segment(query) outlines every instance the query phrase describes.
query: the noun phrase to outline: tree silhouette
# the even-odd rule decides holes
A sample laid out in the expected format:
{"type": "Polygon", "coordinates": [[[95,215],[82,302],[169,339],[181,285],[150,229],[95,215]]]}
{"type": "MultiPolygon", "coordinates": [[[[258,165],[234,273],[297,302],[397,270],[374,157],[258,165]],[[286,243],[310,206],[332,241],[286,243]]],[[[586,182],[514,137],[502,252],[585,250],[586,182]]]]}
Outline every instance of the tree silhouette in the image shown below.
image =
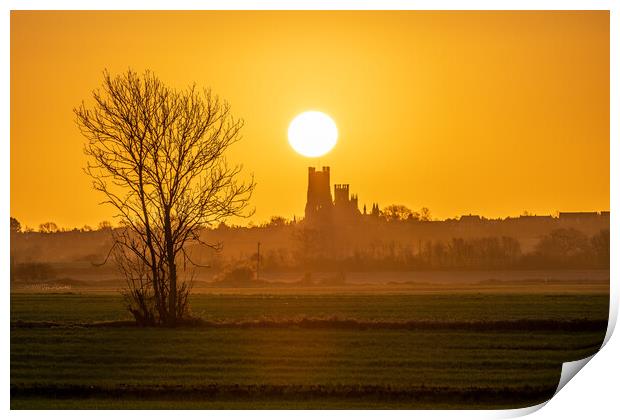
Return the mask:
{"type": "Polygon", "coordinates": [[[44,233],[55,233],[59,231],[59,229],[55,222],[47,222],[39,225],[39,232],[44,233]]]}
{"type": "Polygon", "coordinates": [[[412,210],[403,205],[394,204],[388,206],[381,210],[381,215],[385,220],[389,222],[398,221],[404,221],[415,216],[412,210]]]}
{"type": "Polygon", "coordinates": [[[382,209],[380,213],[381,217],[388,222],[411,221],[431,221],[432,219],[430,210],[426,207],[422,207],[419,211],[414,211],[403,205],[399,204],[392,204],[382,209]]]}
{"type": "Polygon", "coordinates": [[[272,216],[269,222],[265,224],[265,226],[270,227],[281,227],[286,226],[288,222],[287,219],[281,216],[272,216]]]}
{"type": "Polygon", "coordinates": [[[105,230],[111,230],[112,228],[112,226],[110,222],[108,221],[102,221],[98,224],[97,229],[98,230],[102,231],[105,230]]]}
{"type": "Polygon", "coordinates": [[[243,122],[231,115],[229,105],[207,90],[201,91],[194,85],[182,91],[167,87],[149,70],[140,76],[130,69],[123,74],[113,77],[105,70],[102,89],[93,91],[94,106],[88,108],[84,102],[74,110],[78,127],[87,140],[85,147],[88,163],[85,171],[93,178],[93,188],[103,194],[107,203],[116,209],[121,229],[114,230],[116,260],[127,281],[128,289],[126,295],[129,309],[139,323],[176,325],[178,319],[187,315],[188,282],[179,278],[178,262],[191,262],[185,248],[192,242],[218,248],[201,240],[200,233],[203,228],[219,222],[230,216],[248,216],[247,208],[254,186],[253,179],[246,182],[239,181],[241,166],[228,166],[224,154],[229,146],[240,140],[243,122]]]}
{"type": "Polygon", "coordinates": [[[21,224],[16,218],[10,217],[10,232],[13,233],[20,233],[22,230],[21,224]]]}
{"type": "Polygon", "coordinates": [[[429,211],[431,210],[426,207],[422,207],[419,212],[419,220],[422,221],[431,221],[432,219],[431,212],[429,211]]]}
{"type": "Polygon", "coordinates": [[[562,228],[553,230],[549,234],[542,237],[536,246],[535,251],[536,256],[541,259],[543,264],[552,265],[562,267],[577,266],[591,260],[591,242],[587,235],[573,228],[566,229],[562,228]]]}

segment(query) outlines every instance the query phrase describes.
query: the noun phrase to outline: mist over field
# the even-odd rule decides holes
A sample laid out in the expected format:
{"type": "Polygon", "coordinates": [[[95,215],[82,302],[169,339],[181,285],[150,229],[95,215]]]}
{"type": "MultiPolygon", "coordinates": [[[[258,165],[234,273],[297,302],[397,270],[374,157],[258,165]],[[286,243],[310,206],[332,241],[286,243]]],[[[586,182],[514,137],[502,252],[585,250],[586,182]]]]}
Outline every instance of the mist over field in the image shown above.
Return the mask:
{"type": "MultiPolygon", "coordinates": [[[[223,224],[217,228],[203,231],[202,240],[223,246],[217,251],[198,245],[190,246],[188,252],[195,264],[184,264],[180,271],[194,280],[194,287],[220,286],[225,287],[259,287],[280,284],[307,286],[342,286],[346,284],[384,284],[416,282],[460,285],[464,281],[473,285],[480,281],[521,279],[538,280],[553,280],[555,276],[544,271],[572,269],[576,272],[561,274],[561,278],[579,280],[579,270],[604,270],[594,278],[604,277],[609,265],[609,216],[587,214],[580,218],[559,218],[528,216],[514,219],[490,220],[479,218],[443,221],[387,221],[379,219],[364,220],[361,224],[338,226],[327,232],[296,222],[278,218],[257,227],[230,227],[223,224]],[[458,271],[463,272],[444,281],[440,271],[458,271]],[[481,278],[466,273],[476,271],[492,271],[481,278]],[[260,279],[255,279],[257,266],[261,271],[260,279]],[[260,242],[262,248],[259,258],[256,245],[260,242]]],[[[124,282],[112,262],[106,259],[113,244],[113,229],[108,227],[95,231],[70,230],[51,233],[29,232],[12,234],[11,251],[14,288],[33,287],[37,283],[70,287],[109,287],[124,282]]]]}

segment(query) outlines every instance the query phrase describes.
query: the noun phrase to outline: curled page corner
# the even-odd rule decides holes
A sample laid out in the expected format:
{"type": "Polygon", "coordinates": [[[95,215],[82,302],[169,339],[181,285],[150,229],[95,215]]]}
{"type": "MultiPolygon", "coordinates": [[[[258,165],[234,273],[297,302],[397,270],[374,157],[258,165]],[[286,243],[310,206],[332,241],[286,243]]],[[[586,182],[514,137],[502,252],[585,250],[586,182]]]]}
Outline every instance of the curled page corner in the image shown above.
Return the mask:
{"type": "Polygon", "coordinates": [[[596,353],[592,355],[580,360],[568,362],[563,363],[562,367],[561,376],[558,385],[554,394],[554,396],[584,367],[595,355],[596,353]]]}
{"type": "MultiPolygon", "coordinates": [[[[582,359],[563,363],[559,382],[553,396],[554,396],[578,373],[597,353],[582,359]]],[[[501,412],[500,418],[513,418],[525,416],[533,413],[544,407],[551,399],[533,406],[506,410],[501,412]]]]}
{"type": "Polygon", "coordinates": [[[514,409],[510,409],[499,411],[499,418],[513,418],[522,417],[533,413],[537,411],[546,405],[550,401],[548,400],[541,403],[532,406],[514,409]]]}
{"type": "Polygon", "coordinates": [[[615,328],[617,320],[618,314],[618,305],[614,302],[618,302],[618,294],[615,290],[615,288],[613,288],[610,293],[610,307],[609,311],[608,324],[606,333],[601,349],[605,346],[611,337],[615,328]]]}

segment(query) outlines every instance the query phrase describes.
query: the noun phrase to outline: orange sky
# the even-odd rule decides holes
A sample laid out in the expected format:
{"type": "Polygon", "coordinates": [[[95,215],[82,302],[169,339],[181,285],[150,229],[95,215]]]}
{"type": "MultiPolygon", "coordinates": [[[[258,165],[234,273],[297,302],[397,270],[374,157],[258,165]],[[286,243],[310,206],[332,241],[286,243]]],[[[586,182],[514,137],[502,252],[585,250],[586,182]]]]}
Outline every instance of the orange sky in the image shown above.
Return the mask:
{"type": "Polygon", "coordinates": [[[150,68],[167,84],[181,88],[193,83],[209,87],[231,103],[233,113],[245,120],[244,139],[230,150],[229,161],[242,163],[258,182],[253,201],[256,211],[254,222],[266,221],[271,215],[302,216],[305,203],[307,166],[332,166],[332,183],[349,183],[363,205],[401,203],[413,208],[429,207],[434,217],[443,218],[470,213],[496,218],[524,212],[609,210],[609,15],[607,11],[579,12],[296,12],[12,12],[11,17],[11,215],[33,228],[48,220],[68,227],[97,224],[101,220],[111,220],[112,209],[97,204],[102,200],[81,170],[85,163],[81,139],[71,110],[100,85],[104,67],[116,74],[130,67],[140,72],[150,68]],[[338,145],[325,157],[312,159],[300,156],[289,147],[286,136],[289,121],[298,113],[311,109],[324,111],[333,117],[341,133],[338,145]]]}

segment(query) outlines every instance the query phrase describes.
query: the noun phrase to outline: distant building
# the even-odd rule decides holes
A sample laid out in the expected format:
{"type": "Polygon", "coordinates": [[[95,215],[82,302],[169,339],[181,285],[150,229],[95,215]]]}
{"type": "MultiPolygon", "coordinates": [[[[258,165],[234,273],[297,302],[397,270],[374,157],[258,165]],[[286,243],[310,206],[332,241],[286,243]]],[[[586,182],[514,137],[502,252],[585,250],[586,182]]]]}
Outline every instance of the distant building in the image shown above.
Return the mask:
{"type": "Polygon", "coordinates": [[[378,203],[373,203],[372,208],[372,210],[370,214],[372,216],[378,218],[380,214],[379,206],[378,203]]]}
{"type": "Polygon", "coordinates": [[[460,217],[459,221],[462,222],[479,222],[483,220],[480,215],[474,215],[470,214],[468,215],[464,215],[460,217]]]}
{"type": "Polygon", "coordinates": [[[361,214],[358,208],[358,195],[349,195],[349,184],[334,184],[334,216],[340,221],[344,221],[357,219],[361,214]]]}
{"type": "Polygon", "coordinates": [[[595,227],[603,223],[609,225],[610,219],[610,215],[609,211],[602,211],[600,212],[559,212],[558,219],[561,226],[566,227],[576,227],[582,230],[587,229],[587,227],[595,227]]]}
{"type": "Polygon", "coordinates": [[[305,219],[310,222],[326,221],[331,220],[333,207],[330,182],[330,167],[323,167],[322,171],[318,171],[313,167],[308,167],[308,179],[307,200],[305,210],[305,219]]]}
{"type": "Polygon", "coordinates": [[[601,215],[597,212],[560,212],[559,215],[560,220],[572,220],[577,221],[586,220],[590,220],[598,218],[601,215]]]}
{"type": "Polygon", "coordinates": [[[522,215],[518,217],[518,220],[523,221],[552,221],[554,216],[550,215],[522,215]]]}
{"type": "MultiPolygon", "coordinates": [[[[343,223],[352,222],[358,220],[361,215],[358,206],[358,196],[354,194],[350,196],[349,184],[334,184],[334,200],[332,201],[330,178],[330,167],[323,167],[321,171],[317,171],[314,167],[308,167],[308,181],[307,200],[305,210],[305,219],[311,223],[324,223],[334,221],[338,223],[343,223]]],[[[375,205],[373,205],[373,213],[375,212],[375,205]]],[[[378,213],[378,204],[376,210],[378,213]]]]}

